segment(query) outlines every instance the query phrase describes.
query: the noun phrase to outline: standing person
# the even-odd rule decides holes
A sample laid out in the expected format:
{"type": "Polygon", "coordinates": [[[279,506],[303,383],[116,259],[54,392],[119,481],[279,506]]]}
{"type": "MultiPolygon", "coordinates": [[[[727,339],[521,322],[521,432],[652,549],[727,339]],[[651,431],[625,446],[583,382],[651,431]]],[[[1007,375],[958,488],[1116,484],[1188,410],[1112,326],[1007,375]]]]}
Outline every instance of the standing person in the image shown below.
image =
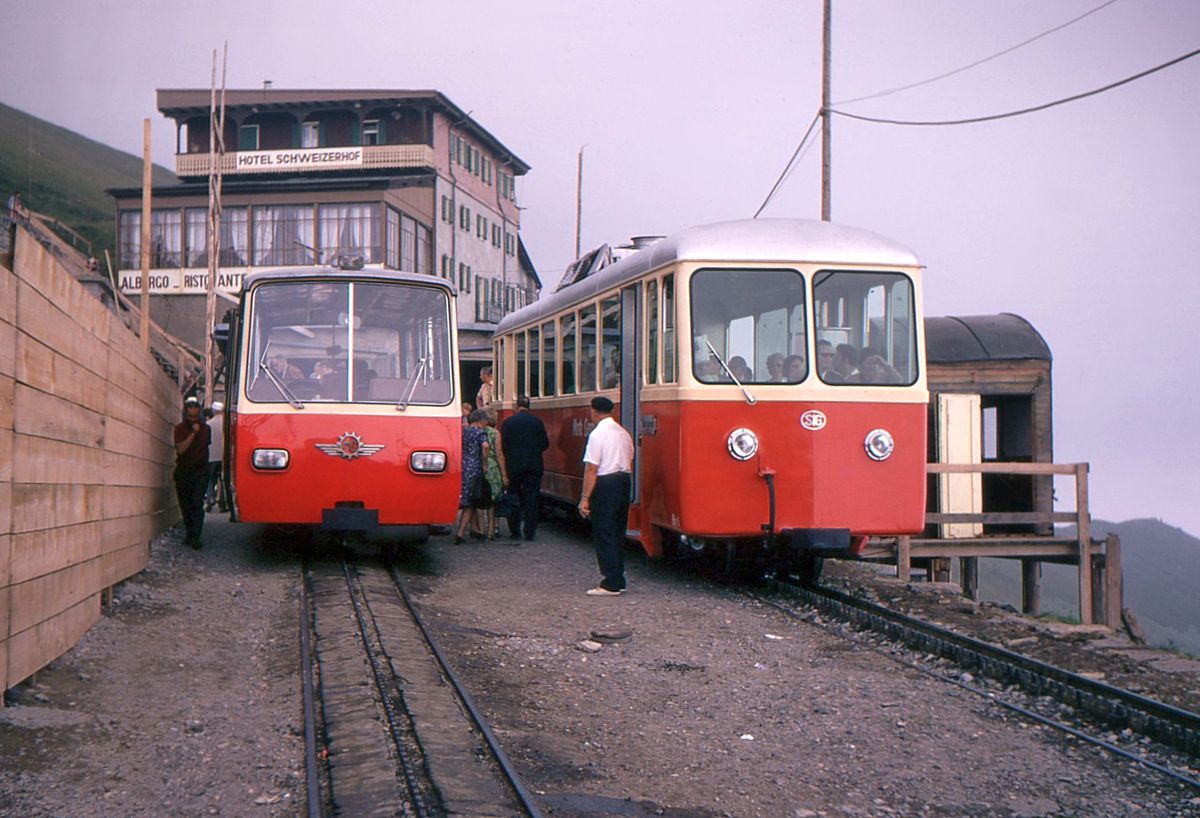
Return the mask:
{"type": "Polygon", "coordinates": [[[202,410],[199,401],[194,397],[189,397],[185,402],[185,416],[183,421],[175,426],[173,436],[177,457],[173,476],[185,530],[185,543],[195,549],[201,549],[201,534],[204,518],[204,497],[208,479],[210,428],[201,418],[202,410]]]}
{"type": "Polygon", "coordinates": [[[591,400],[591,415],[595,426],[589,434],[584,455],[585,470],[582,497],[579,508],[582,517],[592,517],[592,537],[599,567],[603,577],[600,583],[586,592],[589,596],[617,596],[626,590],[623,553],[630,501],[633,443],[630,434],[612,418],[614,403],[606,397],[597,397],[591,400]]]}
{"type": "Polygon", "coordinates": [[[508,482],[505,457],[501,441],[502,435],[496,427],[496,415],[489,410],[484,428],[487,435],[488,455],[485,461],[484,474],[489,486],[492,504],[482,515],[481,530],[486,538],[494,540],[497,536],[498,521],[496,504],[508,482]]]}
{"type": "Polygon", "coordinates": [[[540,488],[544,470],[543,454],[549,447],[549,440],[542,420],[530,412],[530,400],[528,396],[522,396],[517,399],[517,411],[503,422],[500,428],[500,434],[509,484],[518,497],[518,507],[514,516],[508,518],[510,536],[520,539],[523,534],[526,541],[534,541],[538,522],[540,499],[540,488]]]}
{"type": "Polygon", "coordinates": [[[479,410],[491,411],[491,406],[495,399],[495,389],[493,381],[493,371],[492,367],[486,366],[481,369],[480,375],[482,383],[476,395],[475,408],[479,410]]]}
{"type": "Polygon", "coordinates": [[[214,401],[211,407],[211,416],[208,421],[210,432],[210,441],[208,457],[208,478],[205,507],[206,511],[212,511],[216,505],[222,513],[227,510],[221,485],[222,467],[224,443],[224,420],[223,403],[214,401]]]}
{"type": "Polygon", "coordinates": [[[469,422],[462,430],[462,478],[459,503],[460,515],[455,531],[454,544],[461,544],[471,524],[479,510],[490,506],[490,497],[484,498],[485,493],[490,495],[484,474],[484,465],[488,456],[487,434],[484,430],[488,413],[476,410],[467,417],[469,422]]]}

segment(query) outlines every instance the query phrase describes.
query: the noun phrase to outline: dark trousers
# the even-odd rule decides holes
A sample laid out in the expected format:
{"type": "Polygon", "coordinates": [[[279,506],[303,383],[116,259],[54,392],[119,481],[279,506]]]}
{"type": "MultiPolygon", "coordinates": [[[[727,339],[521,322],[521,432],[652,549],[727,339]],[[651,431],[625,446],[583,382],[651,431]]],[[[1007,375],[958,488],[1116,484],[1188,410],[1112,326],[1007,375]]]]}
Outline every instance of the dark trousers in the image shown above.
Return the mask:
{"type": "Polygon", "coordinates": [[[517,474],[510,474],[510,488],[517,494],[518,502],[516,513],[508,518],[509,532],[513,537],[531,540],[535,539],[540,509],[540,487],[543,476],[541,472],[524,472],[517,474]]]}
{"type": "Polygon", "coordinates": [[[622,590],[626,587],[623,552],[626,535],[630,501],[631,475],[625,471],[597,477],[589,502],[590,513],[592,520],[592,537],[598,564],[603,577],[600,585],[610,591],[622,590]]]}
{"type": "Polygon", "coordinates": [[[207,468],[203,471],[195,471],[176,469],[174,473],[174,481],[179,505],[185,529],[185,542],[190,545],[199,545],[205,515],[204,504],[205,493],[208,483],[207,468]]]}

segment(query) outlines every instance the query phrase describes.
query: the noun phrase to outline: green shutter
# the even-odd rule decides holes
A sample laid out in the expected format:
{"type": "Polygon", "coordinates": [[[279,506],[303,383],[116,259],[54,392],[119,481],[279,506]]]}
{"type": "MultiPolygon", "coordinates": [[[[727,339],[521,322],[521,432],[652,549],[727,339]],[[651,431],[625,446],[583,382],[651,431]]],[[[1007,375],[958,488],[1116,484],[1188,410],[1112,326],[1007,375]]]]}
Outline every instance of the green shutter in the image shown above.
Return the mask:
{"type": "Polygon", "coordinates": [[[361,124],[357,119],[351,122],[351,137],[350,141],[351,145],[361,145],[361,124]]]}
{"type": "Polygon", "coordinates": [[[386,133],[386,121],[381,118],[378,122],[378,131],[377,144],[382,145],[387,144],[386,133]]]}
{"type": "Polygon", "coordinates": [[[293,121],[291,131],[291,147],[296,148],[301,147],[301,124],[297,121],[293,121]]]}
{"type": "Polygon", "coordinates": [[[318,147],[325,147],[327,143],[326,140],[326,125],[324,121],[319,121],[318,126],[318,147]]]}

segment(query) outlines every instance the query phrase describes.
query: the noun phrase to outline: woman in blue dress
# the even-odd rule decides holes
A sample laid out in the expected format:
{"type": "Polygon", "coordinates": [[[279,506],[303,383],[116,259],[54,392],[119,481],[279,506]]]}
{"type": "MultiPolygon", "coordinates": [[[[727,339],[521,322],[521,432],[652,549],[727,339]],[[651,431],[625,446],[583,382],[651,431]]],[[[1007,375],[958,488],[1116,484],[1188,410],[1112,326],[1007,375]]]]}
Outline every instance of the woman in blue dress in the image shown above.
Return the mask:
{"type": "Polygon", "coordinates": [[[462,477],[459,507],[460,513],[455,532],[455,544],[463,543],[466,533],[477,513],[482,513],[480,509],[488,507],[490,503],[479,506],[478,485],[481,481],[486,485],[484,477],[484,466],[490,451],[486,427],[488,416],[484,410],[474,410],[468,417],[468,425],[464,426],[462,432],[462,477]]]}

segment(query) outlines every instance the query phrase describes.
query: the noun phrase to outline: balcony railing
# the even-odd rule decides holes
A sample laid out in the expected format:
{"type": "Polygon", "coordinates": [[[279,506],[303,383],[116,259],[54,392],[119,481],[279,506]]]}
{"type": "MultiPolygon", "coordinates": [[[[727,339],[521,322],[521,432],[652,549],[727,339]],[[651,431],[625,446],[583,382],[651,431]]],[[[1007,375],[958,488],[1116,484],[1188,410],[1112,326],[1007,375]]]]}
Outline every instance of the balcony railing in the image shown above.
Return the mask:
{"type": "MultiPolygon", "coordinates": [[[[220,160],[223,175],[329,171],[344,171],[349,169],[426,168],[434,166],[434,155],[431,146],[419,144],[404,145],[348,146],[317,148],[296,148],[280,150],[227,152],[220,160]]],[[[176,174],[180,177],[206,176],[209,172],[210,155],[206,153],[176,154],[176,174]]]]}

